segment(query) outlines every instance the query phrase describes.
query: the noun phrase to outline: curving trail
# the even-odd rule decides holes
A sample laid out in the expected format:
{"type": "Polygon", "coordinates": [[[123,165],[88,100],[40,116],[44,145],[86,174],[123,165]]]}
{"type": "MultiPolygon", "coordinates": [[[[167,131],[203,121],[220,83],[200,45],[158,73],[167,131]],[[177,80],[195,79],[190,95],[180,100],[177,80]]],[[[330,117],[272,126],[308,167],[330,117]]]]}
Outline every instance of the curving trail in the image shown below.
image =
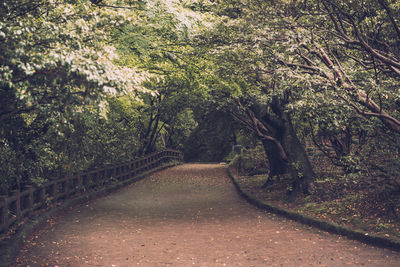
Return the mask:
{"type": "Polygon", "coordinates": [[[147,178],[110,195],[73,209],[50,222],[46,227],[36,234],[22,250],[14,266],[149,266],[316,266],[400,266],[400,253],[373,247],[322,232],[275,216],[255,208],[240,198],[237,194],[226,173],[226,166],[215,164],[185,164],[156,173],[147,178]]]}

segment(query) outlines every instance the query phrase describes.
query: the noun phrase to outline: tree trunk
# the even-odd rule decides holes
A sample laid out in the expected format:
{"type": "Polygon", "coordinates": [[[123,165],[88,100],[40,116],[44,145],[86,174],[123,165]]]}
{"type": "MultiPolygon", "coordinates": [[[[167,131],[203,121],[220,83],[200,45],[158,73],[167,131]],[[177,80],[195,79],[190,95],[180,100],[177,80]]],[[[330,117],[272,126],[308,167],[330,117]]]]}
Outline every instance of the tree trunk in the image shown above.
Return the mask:
{"type": "Polygon", "coordinates": [[[310,187],[314,180],[315,174],[312,167],[305,149],[298,138],[294,129],[289,114],[283,113],[284,124],[282,136],[282,145],[287,153],[288,159],[289,169],[293,180],[292,184],[292,188],[288,192],[288,201],[292,201],[301,193],[305,194],[309,194],[310,187]]]}
{"type": "Polygon", "coordinates": [[[263,148],[266,153],[269,164],[269,176],[266,181],[261,188],[265,188],[269,185],[273,183],[275,178],[279,180],[281,175],[285,174],[289,172],[288,167],[287,161],[283,160],[282,158],[277,151],[276,144],[267,140],[262,140],[263,148]]]}
{"type": "Polygon", "coordinates": [[[288,95],[283,98],[275,97],[268,106],[263,106],[255,104],[251,107],[246,108],[239,102],[240,106],[245,109],[250,123],[246,123],[247,126],[251,126],[257,136],[261,139],[270,164],[270,176],[263,187],[268,185],[274,176],[283,174],[287,171],[291,174],[292,180],[292,187],[288,192],[288,201],[293,201],[300,193],[309,194],[310,185],[312,185],[315,175],[303,145],[298,138],[292,124],[290,115],[285,112],[285,105],[288,100],[288,95]]]}
{"type": "Polygon", "coordinates": [[[315,175],[307,154],[303,145],[298,138],[290,117],[284,110],[284,104],[282,100],[276,99],[271,103],[271,111],[274,113],[264,113],[261,121],[268,129],[271,136],[279,141],[286,155],[286,159],[282,158],[275,144],[266,140],[263,141],[263,145],[270,163],[270,176],[265,185],[263,186],[268,186],[268,180],[274,176],[278,176],[286,173],[290,173],[292,180],[292,186],[288,191],[288,201],[293,201],[300,193],[309,194],[309,188],[313,181],[315,175]]]}
{"type": "Polygon", "coordinates": [[[154,152],[154,148],[156,135],[157,132],[160,119],[160,114],[159,116],[158,112],[155,118],[155,123],[151,131],[151,133],[148,140],[147,141],[147,145],[144,151],[144,154],[148,154],[149,153],[154,152]]]}

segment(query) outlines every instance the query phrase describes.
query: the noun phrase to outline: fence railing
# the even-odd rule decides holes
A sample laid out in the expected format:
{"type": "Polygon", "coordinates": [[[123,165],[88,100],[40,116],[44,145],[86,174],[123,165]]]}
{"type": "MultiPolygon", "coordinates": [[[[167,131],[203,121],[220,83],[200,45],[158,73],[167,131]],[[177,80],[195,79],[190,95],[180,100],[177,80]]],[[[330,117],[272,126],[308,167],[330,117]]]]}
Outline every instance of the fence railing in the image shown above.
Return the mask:
{"type": "Polygon", "coordinates": [[[47,208],[49,204],[82,195],[101,187],[130,179],[161,166],[169,161],[175,160],[182,161],[184,157],[180,151],[170,150],[164,150],[164,151],[153,153],[131,161],[78,174],[68,177],[52,180],[39,187],[30,186],[26,187],[23,191],[15,190],[8,196],[0,195],[0,232],[5,232],[14,224],[29,216],[35,211],[47,208]]]}

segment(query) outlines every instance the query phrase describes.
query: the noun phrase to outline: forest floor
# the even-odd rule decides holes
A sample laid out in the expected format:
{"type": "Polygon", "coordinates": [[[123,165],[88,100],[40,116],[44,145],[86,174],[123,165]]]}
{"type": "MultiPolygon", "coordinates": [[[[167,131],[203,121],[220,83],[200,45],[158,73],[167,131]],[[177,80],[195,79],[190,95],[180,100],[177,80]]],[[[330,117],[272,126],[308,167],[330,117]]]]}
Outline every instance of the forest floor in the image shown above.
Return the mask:
{"type": "Polygon", "coordinates": [[[39,231],[31,237],[21,251],[13,266],[138,266],[309,266],[397,266],[400,261],[400,253],[371,246],[336,235],[331,234],[279,217],[250,205],[238,195],[227,174],[226,165],[214,164],[185,164],[158,172],[121,190],[86,204],[75,207],[51,220],[39,231]]]}
{"type": "Polygon", "coordinates": [[[360,230],[370,234],[400,240],[400,192],[395,191],[385,190],[383,182],[376,181],[376,177],[372,175],[366,175],[360,178],[341,174],[339,170],[321,161],[314,165],[317,178],[314,184],[314,188],[309,196],[301,196],[294,201],[289,203],[285,200],[290,184],[290,176],[282,176],[279,181],[275,181],[265,189],[261,188],[268,178],[268,174],[254,175],[248,175],[249,172],[243,174],[238,177],[238,181],[245,190],[258,199],[287,209],[295,212],[331,222],[356,230],[360,230]]]}

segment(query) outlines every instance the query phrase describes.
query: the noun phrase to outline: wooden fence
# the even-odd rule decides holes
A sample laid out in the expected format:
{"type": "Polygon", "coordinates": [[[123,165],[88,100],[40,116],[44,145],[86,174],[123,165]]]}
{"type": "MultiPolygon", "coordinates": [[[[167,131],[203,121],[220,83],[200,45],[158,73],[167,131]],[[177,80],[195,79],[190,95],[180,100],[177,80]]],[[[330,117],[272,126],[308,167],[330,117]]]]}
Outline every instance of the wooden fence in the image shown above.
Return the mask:
{"type": "Polygon", "coordinates": [[[25,188],[22,192],[18,190],[13,191],[11,196],[0,196],[0,232],[6,232],[12,225],[33,214],[34,211],[47,208],[49,204],[82,195],[99,188],[112,184],[130,179],[152,170],[161,166],[167,162],[172,160],[183,161],[183,156],[181,152],[173,150],[166,150],[154,153],[131,161],[78,174],[68,177],[52,180],[39,187],[30,186],[25,188]]]}

